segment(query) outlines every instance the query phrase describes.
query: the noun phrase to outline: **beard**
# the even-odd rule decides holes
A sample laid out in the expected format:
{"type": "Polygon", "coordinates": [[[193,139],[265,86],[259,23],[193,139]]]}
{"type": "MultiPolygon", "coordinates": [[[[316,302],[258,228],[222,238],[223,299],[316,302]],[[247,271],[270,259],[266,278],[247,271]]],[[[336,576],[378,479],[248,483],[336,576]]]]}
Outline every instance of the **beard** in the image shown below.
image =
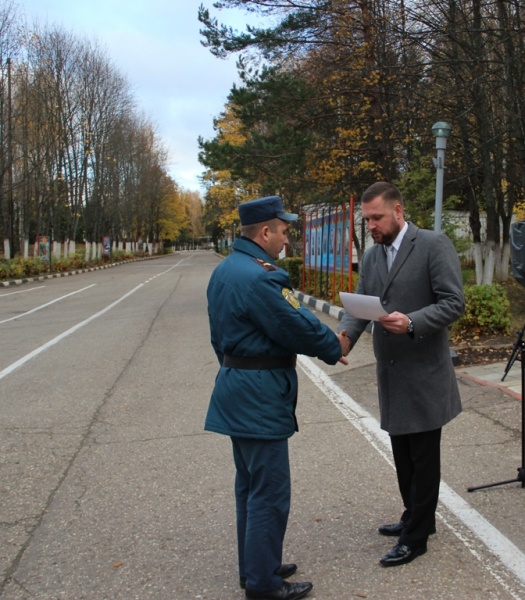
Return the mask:
{"type": "Polygon", "coordinates": [[[391,228],[388,232],[381,233],[375,239],[374,237],[374,242],[379,244],[388,245],[392,244],[398,235],[401,230],[401,226],[396,219],[392,224],[391,228]]]}

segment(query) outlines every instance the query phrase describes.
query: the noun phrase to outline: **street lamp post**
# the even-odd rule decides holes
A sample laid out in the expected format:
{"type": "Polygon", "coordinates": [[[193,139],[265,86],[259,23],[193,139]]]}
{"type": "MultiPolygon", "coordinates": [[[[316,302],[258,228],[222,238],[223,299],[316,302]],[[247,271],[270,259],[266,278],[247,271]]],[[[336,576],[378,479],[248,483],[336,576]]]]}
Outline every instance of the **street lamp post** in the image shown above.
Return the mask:
{"type": "Polygon", "coordinates": [[[445,152],[447,143],[447,139],[450,135],[452,128],[447,122],[436,122],[432,128],[432,132],[436,140],[436,144],[437,156],[434,160],[434,164],[436,168],[436,181],[435,204],[434,231],[439,232],[441,231],[443,196],[443,189],[445,162],[445,152]]]}

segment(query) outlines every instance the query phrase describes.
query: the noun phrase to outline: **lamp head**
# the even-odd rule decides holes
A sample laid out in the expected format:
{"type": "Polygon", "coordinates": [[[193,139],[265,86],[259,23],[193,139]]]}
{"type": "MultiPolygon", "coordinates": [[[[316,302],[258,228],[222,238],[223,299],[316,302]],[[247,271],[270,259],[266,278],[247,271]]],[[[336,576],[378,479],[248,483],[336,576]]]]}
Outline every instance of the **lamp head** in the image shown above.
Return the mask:
{"type": "Polygon", "coordinates": [[[435,138],[440,138],[438,137],[447,138],[450,136],[452,129],[451,125],[446,122],[441,121],[436,123],[432,127],[432,132],[435,138]]]}

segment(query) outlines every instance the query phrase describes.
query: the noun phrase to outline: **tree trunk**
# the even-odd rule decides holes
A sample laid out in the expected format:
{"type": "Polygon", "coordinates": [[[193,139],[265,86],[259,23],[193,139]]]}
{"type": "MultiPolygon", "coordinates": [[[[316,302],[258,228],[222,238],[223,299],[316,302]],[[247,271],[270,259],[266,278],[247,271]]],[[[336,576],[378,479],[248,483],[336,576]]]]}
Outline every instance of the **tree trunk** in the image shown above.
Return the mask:
{"type": "Polygon", "coordinates": [[[481,284],[484,285],[489,285],[493,283],[493,278],[496,259],[496,246],[494,242],[489,242],[487,239],[485,259],[483,266],[483,274],[481,284]]]}

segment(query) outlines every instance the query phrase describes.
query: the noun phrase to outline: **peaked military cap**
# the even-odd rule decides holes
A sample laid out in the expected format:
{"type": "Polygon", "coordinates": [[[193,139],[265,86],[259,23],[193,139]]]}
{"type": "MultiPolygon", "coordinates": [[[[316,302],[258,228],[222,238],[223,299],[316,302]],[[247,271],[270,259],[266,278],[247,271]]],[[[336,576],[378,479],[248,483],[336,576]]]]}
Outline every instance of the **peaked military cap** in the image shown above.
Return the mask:
{"type": "Polygon", "coordinates": [[[248,225],[270,220],[274,218],[278,218],[285,221],[294,221],[298,218],[297,214],[285,212],[283,205],[282,200],[279,196],[268,196],[240,204],[238,209],[241,225],[248,225]]]}

